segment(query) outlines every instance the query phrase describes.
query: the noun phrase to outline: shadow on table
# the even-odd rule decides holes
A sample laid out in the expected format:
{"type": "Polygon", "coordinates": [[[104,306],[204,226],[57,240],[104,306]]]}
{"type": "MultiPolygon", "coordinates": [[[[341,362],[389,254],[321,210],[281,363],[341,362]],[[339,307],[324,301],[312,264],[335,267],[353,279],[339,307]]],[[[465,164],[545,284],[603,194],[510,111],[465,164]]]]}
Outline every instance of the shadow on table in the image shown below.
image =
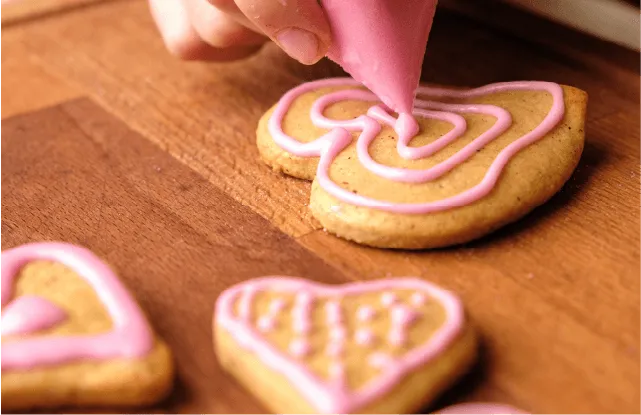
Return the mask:
{"type": "Polygon", "coordinates": [[[429,414],[445,407],[459,403],[463,401],[468,397],[472,395],[473,391],[484,381],[488,372],[489,362],[487,347],[483,341],[482,336],[479,336],[479,354],[476,362],[469,372],[442,395],[433,403],[417,412],[419,414],[429,414]]]}
{"type": "Polygon", "coordinates": [[[602,164],[606,163],[609,156],[607,150],[598,144],[586,141],[585,147],[582,156],[576,169],[573,174],[560,191],[547,201],[522,218],[501,228],[494,232],[477,240],[458,246],[464,248],[482,248],[489,244],[494,244],[524,232],[536,226],[541,222],[570,203],[582,193],[590,179],[602,164]]]}

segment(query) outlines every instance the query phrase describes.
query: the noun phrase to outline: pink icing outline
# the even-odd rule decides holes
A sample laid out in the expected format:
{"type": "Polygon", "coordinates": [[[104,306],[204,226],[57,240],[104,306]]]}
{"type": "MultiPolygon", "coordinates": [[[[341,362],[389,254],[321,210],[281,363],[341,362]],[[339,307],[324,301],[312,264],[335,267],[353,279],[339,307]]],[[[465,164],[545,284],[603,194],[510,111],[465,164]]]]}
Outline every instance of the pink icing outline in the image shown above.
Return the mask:
{"type": "Polygon", "coordinates": [[[56,325],[67,319],[67,313],[57,305],[46,299],[35,295],[23,295],[8,303],[1,313],[1,319],[2,323],[0,329],[2,336],[22,334],[27,334],[47,329],[56,325]]]}
{"type": "Polygon", "coordinates": [[[1,369],[28,369],[43,365],[52,365],[69,361],[86,359],[141,358],[153,348],[153,334],[140,308],[108,266],[87,249],[64,243],[46,242],[27,244],[2,252],[1,275],[1,302],[4,307],[12,297],[13,282],[22,267],[31,261],[40,260],[47,260],[61,263],[75,271],[92,286],[113,320],[114,327],[112,331],[103,334],[84,336],[42,336],[1,343],[1,369]]]}
{"type": "Polygon", "coordinates": [[[414,278],[402,278],[345,284],[340,286],[328,286],[297,278],[273,276],[254,279],[231,287],[222,293],[216,302],[215,317],[216,323],[232,335],[239,345],[256,354],[260,360],[274,370],[282,373],[316,410],[325,413],[348,413],[366,405],[391,389],[404,375],[440,354],[459,334],[464,321],[464,315],[461,303],[455,295],[428,282],[414,278]],[[257,290],[295,293],[305,290],[312,292],[317,296],[330,297],[393,289],[410,289],[423,291],[430,297],[438,300],[445,310],[447,318],[443,324],[423,346],[417,347],[398,359],[379,376],[357,391],[348,391],[344,385],[330,383],[316,376],[305,367],[271,345],[251,326],[234,314],[234,303],[248,287],[253,290],[257,290]]]}
{"type": "Polygon", "coordinates": [[[492,163],[480,183],[456,195],[440,200],[423,203],[397,203],[373,199],[354,193],[337,185],[329,178],[329,168],[338,154],[352,142],[351,132],[361,131],[356,144],[358,158],[366,169],[389,180],[413,183],[423,183],[440,177],[472,156],[478,150],[497,138],[511,126],[511,114],[502,108],[483,104],[447,104],[416,99],[414,114],[422,117],[450,121],[454,129],[428,145],[416,148],[408,146],[417,130],[417,124],[409,114],[401,114],[397,120],[388,114],[384,105],[374,105],[366,114],[351,120],[330,120],[323,116],[323,111],[328,105],[344,100],[379,101],[373,93],[359,89],[345,89],[322,96],[311,107],[310,114],[313,124],[318,127],[331,130],[309,143],[303,143],[285,134],[282,128],[282,122],[290,106],[299,95],[321,88],[332,87],[361,87],[359,83],[349,78],[333,78],[306,83],[292,89],[281,98],[268,122],[268,129],[276,144],[284,150],[299,157],[320,157],[316,177],[320,186],[331,195],[348,204],[397,213],[422,214],[446,210],[474,203],[491,192],[505,166],[511,158],[524,148],[542,138],[562,120],[565,110],[562,88],[557,84],[548,82],[528,81],[497,83],[463,91],[430,87],[418,87],[418,93],[437,97],[470,98],[500,92],[522,90],[541,90],[552,94],[553,102],[550,111],[539,125],[504,148],[492,163]],[[406,159],[416,159],[433,154],[458,138],[466,129],[465,120],[459,115],[448,111],[476,113],[493,116],[497,119],[493,126],[451,157],[433,167],[423,170],[406,169],[384,166],[374,161],[368,153],[369,146],[381,129],[380,122],[393,126],[399,136],[397,147],[399,154],[406,159]]]}

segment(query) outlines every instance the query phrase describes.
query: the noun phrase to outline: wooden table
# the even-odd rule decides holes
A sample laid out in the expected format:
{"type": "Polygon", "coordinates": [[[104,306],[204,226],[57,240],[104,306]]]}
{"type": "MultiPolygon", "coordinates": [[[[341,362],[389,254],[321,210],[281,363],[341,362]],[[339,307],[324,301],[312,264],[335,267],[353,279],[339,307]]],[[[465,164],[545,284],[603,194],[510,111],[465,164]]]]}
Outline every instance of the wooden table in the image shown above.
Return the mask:
{"type": "Polygon", "coordinates": [[[2,249],[31,241],[62,240],[85,245],[113,264],[147,310],[156,328],[173,348],[178,366],[177,386],[171,398],[148,411],[261,413],[265,410],[232,379],[221,373],[210,345],[212,306],[222,289],[248,278],[270,274],[298,275],[321,281],[368,280],[384,276],[423,276],[459,293],[483,335],[482,358],[474,372],[439,402],[439,406],[459,401],[488,400],[509,403],[536,412],[639,413],[639,55],[489,2],[482,22],[463,11],[439,10],[425,61],[424,80],[438,83],[475,86],[494,81],[524,79],[551,80],[580,87],[590,94],[586,148],[579,168],[560,194],[523,220],[484,239],[461,247],[422,252],[385,251],[358,246],[325,234],[307,211],[310,183],[274,174],[258,160],[254,132],[259,116],[287,90],[303,81],[342,73],[328,61],[309,68],[296,64],[271,44],[250,60],[228,64],[185,63],[168,56],[153,26],[144,1],[44,0],[3,9],[2,50],[2,249]]]}

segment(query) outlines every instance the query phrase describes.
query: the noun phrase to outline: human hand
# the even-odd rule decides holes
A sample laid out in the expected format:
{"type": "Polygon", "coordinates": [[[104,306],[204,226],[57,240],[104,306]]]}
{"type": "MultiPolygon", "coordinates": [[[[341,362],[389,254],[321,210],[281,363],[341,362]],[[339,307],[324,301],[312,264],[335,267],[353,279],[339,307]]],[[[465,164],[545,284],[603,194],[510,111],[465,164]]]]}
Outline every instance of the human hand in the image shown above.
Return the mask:
{"type": "Polygon", "coordinates": [[[240,59],[255,53],[269,38],[279,45],[287,54],[304,64],[313,64],[325,55],[330,43],[330,29],[324,14],[317,0],[149,0],[152,15],[159,29],[165,44],[171,53],[185,60],[203,60],[226,61],[240,59]]]}

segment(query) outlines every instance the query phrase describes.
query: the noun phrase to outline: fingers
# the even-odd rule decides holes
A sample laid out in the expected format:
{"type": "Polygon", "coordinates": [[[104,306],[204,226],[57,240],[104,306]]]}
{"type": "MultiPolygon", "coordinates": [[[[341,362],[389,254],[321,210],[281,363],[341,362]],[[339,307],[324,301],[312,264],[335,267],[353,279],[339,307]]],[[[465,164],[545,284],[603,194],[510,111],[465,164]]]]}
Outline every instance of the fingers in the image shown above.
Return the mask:
{"type": "Polygon", "coordinates": [[[249,20],[240,10],[236,4],[234,0],[207,0],[210,4],[220,11],[224,12],[226,14],[234,19],[238,23],[258,33],[264,33],[252,23],[249,20]]]}
{"type": "Polygon", "coordinates": [[[214,7],[207,0],[183,0],[186,7],[189,18],[194,29],[205,42],[217,48],[228,48],[243,45],[260,45],[264,43],[268,40],[265,36],[249,29],[235,21],[233,17],[214,7]]]}
{"type": "Polygon", "coordinates": [[[166,46],[172,54],[186,60],[207,60],[224,61],[240,59],[250,55],[259,49],[265,38],[241,25],[218,11],[204,0],[149,0],[150,9],[166,46]]]}
{"type": "MultiPolygon", "coordinates": [[[[304,64],[313,64],[322,58],[326,53],[331,41],[330,28],[323,11],[317,0],[235,0],[236,5],[249,21],[273,40],[289,55],[304,64]]],[[[234,10],[230,0],[208,0],[221,10],[233,14],[234,10]]]]}

